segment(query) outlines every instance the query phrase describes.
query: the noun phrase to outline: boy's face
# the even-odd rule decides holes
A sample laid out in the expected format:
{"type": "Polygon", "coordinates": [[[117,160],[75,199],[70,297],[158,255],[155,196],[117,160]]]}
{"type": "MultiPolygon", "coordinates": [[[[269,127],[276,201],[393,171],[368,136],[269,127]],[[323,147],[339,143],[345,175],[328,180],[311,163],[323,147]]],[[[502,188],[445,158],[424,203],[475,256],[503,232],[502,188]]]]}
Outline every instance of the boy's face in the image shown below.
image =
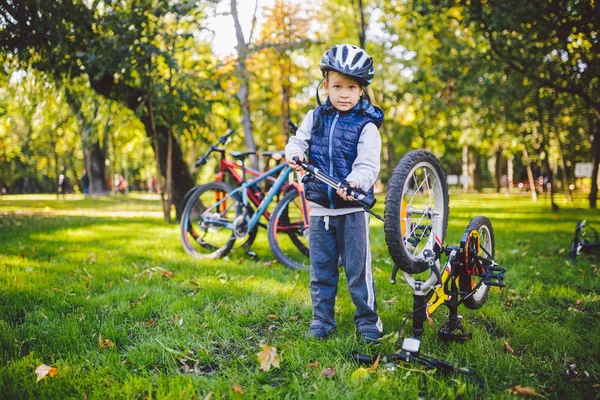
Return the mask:
{"type": "Polygon", "coordinates": [[[328,78],[324,81],[324,86],[327,91],[331,102],[336,109],[340,111],[347,111],[353,108],[358,102],[363,93],[363,88],[356,79],[334,71],[328,71],[328,78]]]}

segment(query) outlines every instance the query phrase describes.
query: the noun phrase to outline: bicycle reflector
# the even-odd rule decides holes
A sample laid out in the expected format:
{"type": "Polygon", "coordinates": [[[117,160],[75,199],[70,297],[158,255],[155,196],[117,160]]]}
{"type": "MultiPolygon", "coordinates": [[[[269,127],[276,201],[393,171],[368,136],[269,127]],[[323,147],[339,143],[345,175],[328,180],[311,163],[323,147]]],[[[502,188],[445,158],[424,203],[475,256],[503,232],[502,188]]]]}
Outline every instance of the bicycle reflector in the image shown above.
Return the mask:
{"type": "Polygon", "coordinates": [[[406,201],[402,199],[401,204],[400,215],[401,233],[402,237],[406,237],[408,232],[407,215],[407,208],[406,201]]]}
{"type": "Polygon", "coordinates": [[[484,272],[482,267],[478,263],[477,257],[479,253],[480,249],[480,238],[479,234],[477,230],[471,230],[467,236],[467,240],[464,247],[465,255],[465,269],[468,275],[480,275],[484,272]]]}

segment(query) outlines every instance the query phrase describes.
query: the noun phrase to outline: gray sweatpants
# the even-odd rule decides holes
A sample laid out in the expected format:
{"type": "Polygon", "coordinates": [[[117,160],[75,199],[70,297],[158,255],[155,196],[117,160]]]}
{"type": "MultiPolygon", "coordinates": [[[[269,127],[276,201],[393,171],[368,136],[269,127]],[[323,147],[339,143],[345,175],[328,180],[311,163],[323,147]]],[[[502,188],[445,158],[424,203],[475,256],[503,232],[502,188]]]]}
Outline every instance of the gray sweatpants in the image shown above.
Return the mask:
{"type": "Polygon", "coordinates": [[[310,231],[309,235],[311,266],[310,279],[310,290],[313,308],[313,320],[311,326],[319,326],[329,330],[336,327],[334,308],[339,276],[338,259],[341,254],[352,300],[356,308],[354,321],[359,331],[372,330],[382,331],[382,324],[376,312],[376,303],[373,274],[372,275],[369,228],[369,215],[365,212],[356,212],[350,214],[326,217],[320,216],[313,216],[310,220],[310,231]]]}

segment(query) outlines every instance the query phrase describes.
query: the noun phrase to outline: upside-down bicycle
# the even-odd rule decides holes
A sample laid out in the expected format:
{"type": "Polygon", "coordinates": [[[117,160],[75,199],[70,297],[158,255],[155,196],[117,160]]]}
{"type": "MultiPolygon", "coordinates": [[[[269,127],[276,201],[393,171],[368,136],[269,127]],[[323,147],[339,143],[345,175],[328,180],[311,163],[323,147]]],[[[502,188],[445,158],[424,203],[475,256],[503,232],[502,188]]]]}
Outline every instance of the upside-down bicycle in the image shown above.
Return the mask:
{"type": "MultiPolygon", "coordinates": [[[[412,336],[404,338],[400,352],[382,357],[381,362],[416,361],[432,368],[454,371],[469,375],[475,375],[468,371],[456,368],[444,361],[421,355],[421,340],[424,330],[424,323],[431,314],[443,304],[450,310],[448,320],[439,333],[440,339],[464,342],[472,336],[466,332],[456,309],[463,303],[468,309],[478,309],[484,305],[491,286],[504,286],[505,268],[500,267],[495,260],[495,240],[492,225],[489,219],[483,216],[474,217],[469,222],[458,246],[444,245],[449,213],[449,200],[446,178],[440,162],[431,152],[417,149],[405,155],[395,168],[388,184],[383,218],[369,210],[375,203],[374,197],[358,189],[349,187],[347,182],[326,175],[308,163],[295,160],[307,170],[308,179],[316,178],[335,188],[346,188],[351,197],[372,214],[383,221],[388,251],[395,265],[392,272],[391,282],[396,283],[397,272],[401,271],[404,278],[413,291],[413,310],[402,323],[398,331],[412,315],[412,336]],[[443,253],[447,258],[443,268],[439,265],[443,253]],[[423,279],[419,279],[427,270],[430,274],[423,279]]],[[[375,357],[355,353],[351,356],[360,363],[374,363],[375,357]]]]}

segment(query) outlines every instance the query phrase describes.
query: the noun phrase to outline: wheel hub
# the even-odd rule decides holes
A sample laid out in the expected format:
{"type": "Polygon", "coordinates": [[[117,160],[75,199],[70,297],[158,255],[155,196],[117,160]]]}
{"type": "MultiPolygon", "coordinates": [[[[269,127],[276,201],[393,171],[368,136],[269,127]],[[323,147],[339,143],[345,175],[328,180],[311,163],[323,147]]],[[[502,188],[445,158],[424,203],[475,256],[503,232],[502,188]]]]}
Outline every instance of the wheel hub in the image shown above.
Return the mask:
{"type": "Polygon", "coordinates": [[[245,237],[248,233],[248,225],[246,220],[243,215],[239,215],[233,222],[234,230],[234,234],[237,238],[241,238],[245,237]]]}

